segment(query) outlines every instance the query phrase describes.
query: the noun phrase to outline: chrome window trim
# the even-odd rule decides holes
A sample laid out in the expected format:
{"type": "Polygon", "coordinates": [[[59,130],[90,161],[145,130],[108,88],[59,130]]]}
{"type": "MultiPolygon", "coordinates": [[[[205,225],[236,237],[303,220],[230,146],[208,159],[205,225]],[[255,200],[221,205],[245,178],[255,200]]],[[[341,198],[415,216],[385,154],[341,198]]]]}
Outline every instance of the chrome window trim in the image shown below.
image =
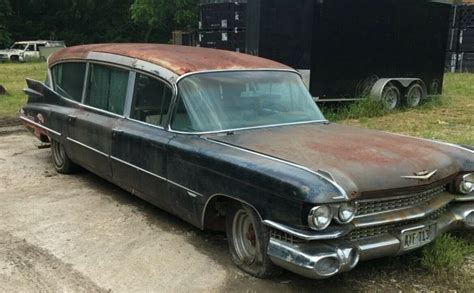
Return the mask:
{"type": "Polygon", "coordinates": [[[167,178],[154,173],[142,168],[130,163],[123,160],[114,156],[108,156],[112,159],[116,161],[126,165],[130,167],[150,175],[157,178],[165,181],[172,184],[185,190],[201,197],[203,197],[203,195],[202,194],[184,186],[171,180],[167,178]]]}
{"type": "Polygon", "coordinates": [[[139,59],[126,56],[118,55],[109,53],[97,52],[90,52],[85,59],[89,61],[96,61],[115,64],[146,72],[160,77],[168,81],[172,82],[178,78],[177,74],[166,68],[156,64],[139,59]]]}
{"type": "MultiPolygon", "coordinates": [[[[175,107],[173,107],[175,95],[175,84],[170,82],[169,81],[164,79],[159,76],[154,75],[150,73],[135,71],[133,71],[135,74],[134,80],[132,85],[130,103],[129,108],[128,110],[130,115],[133,103],[135,91],[135,87],[136,75],[139,74],[144,75],[164,83],[165,85],[169,87],[172,92],[172,97],[170,101],[170,105],[169,110],[171,114],[174,108],[175,107]]],[[[125,118],[128,120],[140,123],[149,126],[164,130],[167,130],[166,124],[167,125],[169,124],[171,115],[169,115],[163,125],[159,125],[153,124],[130,117],[128,114],[125,118]]]]}
{"type": "Polygon", "coordinates": [[[231,132],[249,130],[255,129],[270,128],[283,126],[300,125],[315,123],[326,123],[330,121],[326,120],[312,120],[310,121],[294,122],[288,123],[274,124],[270,125],[258,126],[239,128],[212,131],[202,132],[186,132],[174,130],[173,131],[170,126],[169,131],[173,133],[191,135],[201,135],[214,134],[231,132]]]}
{"type": "Polygon", "coordinates": [[[176,83],[177,84],[183,79],[189,76],[193,75],[210,73],[229,72],[234,72],[255,71],[269,71],[286,72],[290,72],[295,73],[301,77],[301,75],[297,70],[289,68],[233,68],[229,69],[225,69],[205,70],[195,71],[187,73],[182,75],[177,78],[176,83]]]}
{"type": "Polygon", "coordinates": [[[82,92],[81,102],[83,105],[86,97],[86,96],[88,85],[89,73],[90,65],[87,61],[86,63],[86,66],[83,85],[82,92]]]}
{"type": "MultiPolygon", "coordinates": [[[[121,64],[112,63],[107,61],[99,60],[90,60],[86,58],[78,58],[64,59],[48,65],[48,70],[51,75],[51,70],[54,66],[65,63],[86,63],[86,69],[82,97],[80,102],[65,97],[54,90],[54,85],[52,85],[51,90],[57,94],[61,98],[76,104],[80,107],[84,107],[88,109],[95,110],[102,113],[111,115],[116,117],[128,119],[134,121],[158,128],[167,130],[167,126],[158,126],[130,118],[126,113],[131,111],[131,100],[130,103],[130,108],[127,104],[127,100],[125,101],[124,110],[124,114],[122,115],[98,108],[85,104],[85,100],[87,88],[90,64],[98,64],[123,69],[129,71],[129,82],[127,86],[127,95],[130,89],[130,76],[132,73],[136,75],[137,73],[146,75],[164,82],[172,89],[173,95],[170,106],[170,111],[173,111],[174,99],[176,95],[177,88],[175,82],[177,75],[166,69],[160,66],[147,62],[141,60],[137,60],[129,57],[125,57],[135,62],[136,66],[131,67],[121,64]],[[169,75],[173,76],[168,80],[159,74],[158,69],[167,71],[172,73],[166,73],[169,75]],[[151,71],[146,71],[145,63],[157,70],[151,71]]],[[[131,90],[132,92],[132,101],[133,99],[134,83],[131,90]]],[[[168,125],[170,121],[170,117],[167,118],[168,122],[164,125],[168,125]]],[[[109,56],[114,54],[105,54],[109,56]]]]}
{"type": "MultiPolygon", "coordinates": [[[[74,60],[70,62],[67,61],[54,63],[56,64],[49,66],[48,67],[48,72],[51,77],[51,86],[46,86],[50,89],[60,97],[68,101],[76,103],[82,103],[82,102],[84,98],[86,88],[85,87],[87,83],[88,71],[89,65],[87,61],[83,60],[74,60]],[[55,89],[55,86],[56,82],[53,77],[52,71],[53,67],[54,67],[61,64],[65,64],[66,63],[84,63],[86,66],[84,76],[84,80],[81,97],[81,101],[78,101],[65,97],[57,92],[55,89]]],[[[44,82],[43,85],[45,85],[44,82]]]]}
{"type": "Polygon", "coordinates": [[[45,126],[34,121],[23,116],[18,117],[22,120],[23,120],[34,125],[44,129],[45,130],[54,134],[58,136],[59,136],[63,135],[61,133],[51,129],[45,126]]]}
{"type": "Polygon", "coordinates": [[[337,182],[326,177],[319,173],[301,165],[271,156],[270,156],[233,145],[217,141],[213,139],[209,138],[205,138],[207,141],[224,146],[228,147],[245,152],[278,162],[300,169],[308,172],[317,176],[327,182],[333,185],[341,194],[341,196],[333,197],[332,200],[349,200],[348,196],[346,192],[337,182]]]}
{"type": "Polygon", "coordinates": [[[249,69],[229,69],[207,70],[198,71],[192,72],[182,75],[178,78],[174,84],[176,96],[174,100],[172,100],[173,108],[169,110],[173,111],[169,118],[168,124],[166,128],[169,132],[180,134],[195,135],[200,135],[238,131],[256,129],[282,126],[315,123],[320,122],[318,123],[330,122],[326,119],[297,122],[286,123],[258,126],[240,128],[221,130],[212,131],[196,132],[189,132],[174,130],[171,127],[171,122],[173,118],[175,108],[177,105],[179,93],[178,86],[179,83],[182,79],[193,75],[210,73],[229,72],[266,71],[287,72],[296,73],[302,80],[302,76],[297,70],[291,69],[286,69],[258,68],[251,68],[249,69]]]}
{"type": "Polygon", "coordinates": [[[66,137],[67,140],[72,142],[81,146],[97,153],[103,156],[108,157],[109,157],[109,155],[101,151],[87,145],[83,143],[69,137],[66,137]]]}
{"type": "Polygon", "coordinates": [[[124,110],[123,116],[127,118],[130,117],[130,114],[133,100],[136,76],[137,73],[134,71],[130,71],[129,73],[129,77],[127,87],[126,97],[125,101],[124,110]]]}

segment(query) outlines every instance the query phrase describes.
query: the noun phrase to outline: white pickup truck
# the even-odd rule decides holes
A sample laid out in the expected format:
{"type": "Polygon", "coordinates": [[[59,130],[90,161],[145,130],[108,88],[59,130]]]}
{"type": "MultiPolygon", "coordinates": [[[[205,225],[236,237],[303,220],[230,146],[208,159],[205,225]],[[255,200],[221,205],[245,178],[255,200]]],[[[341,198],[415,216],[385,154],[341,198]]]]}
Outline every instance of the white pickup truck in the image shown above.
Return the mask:
{"type": "Polygon", "coordinates": [[[28,41],[16,42],[8,49],[0,50],[0,61],[24,62],[29,61],[42,59],[46,59],[50,54],[59,49],[66,47],[64,41],[51,41],[39,40],[37,41],[28,41]]]}

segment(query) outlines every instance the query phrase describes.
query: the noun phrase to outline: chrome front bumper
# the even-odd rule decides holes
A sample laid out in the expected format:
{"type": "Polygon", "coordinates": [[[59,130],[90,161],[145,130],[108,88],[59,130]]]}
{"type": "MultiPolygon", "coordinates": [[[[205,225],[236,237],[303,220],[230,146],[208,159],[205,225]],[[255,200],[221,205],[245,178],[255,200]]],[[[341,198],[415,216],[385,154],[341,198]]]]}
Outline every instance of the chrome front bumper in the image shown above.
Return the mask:
{"type": "MultiPolygon", "coordinates": [[[[394,232],[393,233],[375,237],[356,240],[352,240],[339,239],[319,241],[311,241],[300,243],[292,243],[272,238],[270,240],[267,252],[272,261],[277,265],[296,273],[307,277],[317,279],[330,277],[338,273],[349,271],[355,267],[359,261],[367,260],[380,257],[398,255],[408,251],[402,249],[400,233],[394,232]]],[[[469,229],[474,229],[474,203],[470,202],[466,203],[454,203],[449,205],[447,211],[434,220],[437,228],[436,238],[447,231],[469,229]]],[[[413,226],[418,226],[426,223],[420,222],[413,226]]],[[[426,224],[433,223],[433,220],[429,220],[426,224]]],[[[410,228],[410,225],[402,228],[410,228]]]]}

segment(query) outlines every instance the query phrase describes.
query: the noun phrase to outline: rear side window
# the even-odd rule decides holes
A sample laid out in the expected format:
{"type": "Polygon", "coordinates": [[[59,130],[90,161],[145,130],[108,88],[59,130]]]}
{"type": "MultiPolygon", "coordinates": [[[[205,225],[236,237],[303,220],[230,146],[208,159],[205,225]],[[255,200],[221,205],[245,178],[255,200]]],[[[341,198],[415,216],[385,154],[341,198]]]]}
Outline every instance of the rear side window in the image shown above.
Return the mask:
{"type": "Polygon", "coordinates": [[[55,91],[66,98],[80,102],[82,97],[83,88],[85,75],[86,65],[85,63],[63,63],[57,65],[52,68],[53,84],[55,91]]]}
{"type": "Polygon", "coordinates": [[[125,70],[97,64],[90,64],[90,70],[85,104],[104,110],[122,115],[124,111],[125,99],[126,99],[129,71],[125,70]]]}
{"type": "Polygon", "coordinates": [[[134,95],[130,117],[137,120],[160,126],[164,126],[164,124],[167,120],[169,114],[169,110],[172,97],[172,89],[164,82],[159,80],[142,74],[137,74],[134,92],[134,95]]]}

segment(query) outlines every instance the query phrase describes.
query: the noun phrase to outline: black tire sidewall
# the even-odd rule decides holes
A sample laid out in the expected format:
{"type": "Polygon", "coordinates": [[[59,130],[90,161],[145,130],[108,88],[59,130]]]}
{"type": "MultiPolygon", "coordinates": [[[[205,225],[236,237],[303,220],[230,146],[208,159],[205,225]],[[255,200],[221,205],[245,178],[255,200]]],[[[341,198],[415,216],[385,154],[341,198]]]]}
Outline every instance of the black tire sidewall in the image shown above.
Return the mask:
{"type": "Polygon", "coordinates": [[[385,108],[390,111],[394,110],[400,106],[401,102],[401,94],[400,90],[397,86],[392,83],[387,83],[383,89],[382,94],[382,102],[385,108]],[[392,108],[390,109],[386,106],[385,101],[385,92],[389,90],[395,90],[395,93],[396,91],[398,97],[397,100],[396,105],[392,108]]]}
{"type": "Polygon", "coordinates": [[[51,154],[54,167],[57,172],[63,174],[71,174],[76,172],[77,171],[77,167],[69,158],[65,149],[63,145],[62,145],[58,142],[54,140],[51,140],[51,154]],[[59,165],[56,159],[57,152],[59,148],[63,148],[64,156],[64,161],[62,165],[59,165]]]}
{"type": "Polygon", "coordinates": [[[416,107],[420,105],[423,98],[423,88],[421,85],[417,84],[413,84],[411,85],[410,85],[406,92],[406,94],[404,100],[406,106],[411,107],[416,107]],[[414,88],[419,88],[421,91],[421,96],[417,104],[415,105],[413,105],[409,104],[408,99],[410,92],[414,90],[414,88]]]}
{"type": "Polygon", "coordinates": [[[277,275],[280,271],[271,261],[267,254],[267,250],[269,241],[269,229],[263,225],[260,218],[252,208],[244,204],[236,203],[232,203],[227,207],[226,220],[226,230],[230,253],[233,261],[237,267],[253,276],[260,278],[268,278],[277,275]],[[257,254],[254,261],[249,264],[242,261],[239,257],[234,246],[233,235],[233,223],[236,213],[242,209],[247,212],[251,219],[256,233],[257,243],[257,254]]]}

